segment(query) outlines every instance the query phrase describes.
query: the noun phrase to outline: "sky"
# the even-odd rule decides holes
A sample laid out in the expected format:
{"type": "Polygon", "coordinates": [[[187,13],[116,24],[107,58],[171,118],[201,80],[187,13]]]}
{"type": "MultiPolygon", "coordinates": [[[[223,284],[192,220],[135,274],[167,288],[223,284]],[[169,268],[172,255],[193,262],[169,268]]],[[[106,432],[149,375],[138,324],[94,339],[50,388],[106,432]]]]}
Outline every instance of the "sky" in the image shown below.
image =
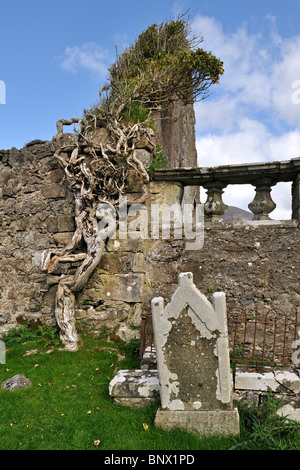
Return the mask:
{"type": "MultiPolygon", "coordinates": [[[[98,103],[98,91],[107,80],[109,65],[115,61],[117,54],[133,43],[140,33],[152,24],[172,19],[188,10],[193,31],[198,36],[203,38],[202,48],[210,51],[224,62],[225,71],[219,84],[212,86],[209,98],[195,104],[196,122],[196,138],[199,166],[208,166],[292,159],[300,156],[300,0],[254,0],[250,2],[243,0],[154,0],[147,2],[133,0],[105,2],[101,0],[71,1],[1,0],[0,8],[0,148],[21,148],[33,139],[51,140],[56,132],[56,121],[63,118],[81,117],[84,109],[98,103]]],[[[271,217],[282,219],[290,218],[291,207],[290,184],[278,184],[271,192],[277,206],[271,217]]],[[[242,187],[228,186],[223,195],[224,202],[246,209],[254,196],[254,187],[246,185],[242,187]]]]}

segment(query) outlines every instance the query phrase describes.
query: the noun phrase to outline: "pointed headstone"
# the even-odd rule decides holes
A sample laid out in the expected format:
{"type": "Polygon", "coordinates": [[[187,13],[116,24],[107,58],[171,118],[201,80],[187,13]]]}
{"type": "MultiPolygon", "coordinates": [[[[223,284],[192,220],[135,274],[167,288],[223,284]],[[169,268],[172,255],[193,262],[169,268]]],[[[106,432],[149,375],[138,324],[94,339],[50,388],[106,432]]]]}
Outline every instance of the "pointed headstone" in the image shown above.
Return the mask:
{"type": "Polygon", "coordinates": [[[181,273],[179,277],[178,286],[169,303],[165,308],[163,298],[159,297],[152,300],[152,313],[162,409],[157,412],[155,424],[168,429],[178,427],[201,434],[239,434],[239,420],[237,410],[233,410],[232,397],[232,384],[229,354],[225,294],[221,292],[213,294],[211,303],[194,285],[192,273],[181,273]]]}

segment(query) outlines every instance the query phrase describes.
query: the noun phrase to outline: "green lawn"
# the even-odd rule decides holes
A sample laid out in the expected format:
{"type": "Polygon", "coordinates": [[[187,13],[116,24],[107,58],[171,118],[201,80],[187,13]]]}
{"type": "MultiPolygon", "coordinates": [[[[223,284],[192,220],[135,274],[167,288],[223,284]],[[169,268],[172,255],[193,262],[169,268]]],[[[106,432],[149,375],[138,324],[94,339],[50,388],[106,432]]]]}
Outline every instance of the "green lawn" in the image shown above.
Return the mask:
{"type": "MultiPolygon", "coordinates": [[[[13,336],[4,339],[7,346],[6,364],[0,364],[0,383],[17,374],[24,374],[32,381],[33,387],[12,392],[7,392],[0,388],[1,407],[0,412],[0,450],[199,450],[219,450],[235,448],[284,448],[300,449],[299,440],[299,425],[289,424],[282,420],[274,426],[273,420],[265,429],[261,419],[262,413],[246,405],[242,411],[241,424],[241,436],[237,438],[209,438],[201,440],[195,436],[178,430],[166,432],[154,426],[155,413],[160,403],[143,409],[130,409],[114,404],[108,393],[108,384],[118,369],[136,368],[139,364],[138,357],[127,348],[125,360],[120,354],[125,352],[122,344],[107,343],[100,339],[96,340],[82,334],[82,343],[80,349],[76,352],[61,351],[57,344],[49,355],[45,353],[49,349],[51,341],[46,342],[44,338],[13,336]],[[36,355],[23,356],[24,352],[38,347],[41,353],[36,355]],[[275,430],[274,443],[269,436],[275,430]],[[148,430],[144,429],[143,423],[148,424],[148,430]]],[[[266,415],[265,423],[270,418],[266,415]]]]}

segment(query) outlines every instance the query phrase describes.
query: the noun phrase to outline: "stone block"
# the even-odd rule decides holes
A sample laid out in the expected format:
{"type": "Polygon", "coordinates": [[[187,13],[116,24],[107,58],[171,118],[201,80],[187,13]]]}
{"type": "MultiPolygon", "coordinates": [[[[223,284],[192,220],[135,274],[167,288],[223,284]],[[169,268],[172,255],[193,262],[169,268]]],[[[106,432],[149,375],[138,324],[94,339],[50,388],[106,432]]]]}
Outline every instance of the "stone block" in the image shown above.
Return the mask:
{"type": "MultiPolygon", "coordinates": [[[[70,242],[72,239],[74,232],[64,232],[60,233],[55,233],[53,236],[54,239],[57,244],[63,246],[67,246],[70,242]]],[[[56,227],[57,229],[57,226],[56,227]]]]}
{"type": "Polygon", "coordinates": [[[75,230],[75,223],[74,218],[73,216],[65,215],[58,215],[56,216],[51,216],[47,218],[46,222],[48,231],[51,233],[55,233],[74,232],[75,230]]]}
{"type": "Polygon", "coordinates": [[[96,280],[103,272],[111,274],[116,274],[125,273],[129,271],[131,266],[131,262],[132,254],[128,253],[108,252],[109,253],[104,253],[97,268],[95,275],[94,276],[96,280]]]}
{"type": "Polygon", "coordinates": [[[237,435],[239,434],[239,416],[238,411],[235,409],[226,411],[218,410],[194,411],[167,411],[159,410],[156,415],[155,420],[155,425],[165,430],[170,430],[176,428],[189,432],[194,433],[201,437],[212,435],[220,435],[224,436],[237,435]]]}
{"type": "Polygon", "coordinates": [[[113,275],[107,274],[102,274],[99,277],[99,281],[95,288],[98,293],[98,297],[105,300],[107,299],[132,303],[140,302],[142,301],[143,291],[144,278],[143,274],[137,273],[133,274],[117,274],[113,275]]]}
{"type": "Polygon", "coordinates": [[[6,391],[15,391],[20,389],[21,388],[27,388],[32,386],[32,384],[30,380],[25,376],[21,374],[18,374],[2,382],[2,388],[6,391]]]}
{"type": "Polygon", "coordinates": [[[75,231],[75,221],[73,216],[69,215],[58,215],[57,218],[57,224],[58,232],[70,232],[75,231]]]}
{"type": "Polygon", "coordinates": [[[56,183],[52,183],[54,184],[48,184],[43,186],[41,191],[43,196],[48,199],[62,198],[66,196],[66,188],[60,184],[56,183]]]}
{"type": "Polygon", "coordinates": [[[109,395],[117,402],[133,406],[144,404],[147,404],[151,400],[155,400],[159,399],[159,383],[157,370],[120,370],[112,380],[109,385],[109,395]]]}
{"type": "Polygon", "coordinates": [[[280,416],[285,417],[290,420],[300,423],[300,408],[295,402],[291,402],[291,403],[285,405],[279,409],[277,410],[276,414],[280,416]]]}
{"type": "Polygon", "coordinates": [[[132,267],[132,271],[135,273],[144,273],[145,271],[145,261],[144,254],[142,253],[135,253],[133,257],[132,267]]]}
{"type": "Polygon", "coordinates": [[[142,190],[144,183],[143,179],[139,172],[134,169],[128,171],[127,182],[127,192],[130,193],[140,193],[142,190]]]}
{"type": "Polygon", "coordinates": [[[48,177],[50,182],[53,183],[58,183],[63,180],[65,174],[63,169],[61,168],[56,168],[50,171],[49,170],[48,177]]]}
{"type": "Polygon", "coordinates": [[[150,165],[152,160],[152,156],[150,152],[143,148],[137,148],[134,152],[135,157],[142,162],[142,163],[146,169],[149,168],[150,165]]]}
{"type": "Polygon", "coordinates": [[[235,390],[248,390],[264,392],[269,391],[276,392],[289,391],[296,394],[300,393],[300,379],[297,373],[292,370],[286,369],[275,369],[271,367],[264,367],[257,371],[245,366],[240,366],[236,368],[235,381],[235,390]]]}
{"type": "Polygon", "coordinates": [[[134,239],[130,238],[130,234],[128,233],[122,233],[117,232],[116,237],[117,238],[113,238],[109,239],[107,246],[107,251],[110,252],[125,252],[123,253],[130,252],[134,253],[137,252],[141,252],[143,249],[143,239],[134,239]]]}
{"type": "Polygon", "coordinates": [[[161,205],[166,204],[171,206],[175,204],[180,204],[182,200],[183,194],[183,188],[181,183],[172,183],[153,181],[149,183],[150,203],[153,204],[159,204],[161,205]]]}

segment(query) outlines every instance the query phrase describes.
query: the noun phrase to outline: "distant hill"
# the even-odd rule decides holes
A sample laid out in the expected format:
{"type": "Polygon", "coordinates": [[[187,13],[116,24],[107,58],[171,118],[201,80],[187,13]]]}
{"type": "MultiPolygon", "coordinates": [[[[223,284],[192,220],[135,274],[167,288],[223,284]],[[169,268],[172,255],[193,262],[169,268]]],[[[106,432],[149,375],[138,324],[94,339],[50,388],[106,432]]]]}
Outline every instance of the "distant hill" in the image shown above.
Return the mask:
{"type": "Polygon", "coordinates": [[[239,208],[234,206],[229,206],[227,210],[223,215],[222,218],[227,221],[248,221],[253,219],[253,214],[250,212],[239,208]]]}

